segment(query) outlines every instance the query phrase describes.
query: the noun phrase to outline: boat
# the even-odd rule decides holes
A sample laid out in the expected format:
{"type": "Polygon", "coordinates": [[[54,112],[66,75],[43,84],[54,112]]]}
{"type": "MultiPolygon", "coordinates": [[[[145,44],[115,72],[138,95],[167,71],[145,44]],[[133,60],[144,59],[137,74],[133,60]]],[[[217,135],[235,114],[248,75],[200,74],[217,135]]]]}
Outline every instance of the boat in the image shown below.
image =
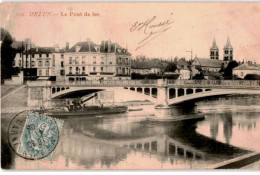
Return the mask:
{"type": "Polygon", "coordinates": [[[128,111],[142,111],[144,109],[142,108],[132,108],[128,109],[128,111]]]}
{"type": "Polygon", "coordinates": [[[128,109],[127,106],[113,106],[109,107],[95,106],[88,106],[80,109],[69,110],[69,109],[65,107],[63,108],[45,109],[44,113],[49,116],[61,117],[80,116],[92,116],[110,114],[114,114],[127,112],[128,109]]]}

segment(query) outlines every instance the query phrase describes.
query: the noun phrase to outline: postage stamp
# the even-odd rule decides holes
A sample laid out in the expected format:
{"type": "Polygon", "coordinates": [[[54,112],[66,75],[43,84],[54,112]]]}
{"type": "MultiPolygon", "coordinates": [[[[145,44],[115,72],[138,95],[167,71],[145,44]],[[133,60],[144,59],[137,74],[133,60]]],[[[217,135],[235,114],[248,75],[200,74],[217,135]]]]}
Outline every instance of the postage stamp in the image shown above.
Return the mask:
{"type": "MultiPolygon", "coordinates": [[[[44,114],[39,114],[38,112],[28,111],[27,115],[22,131],[20,128],[21,133],[19,138],[14,139],[9,139],[10,142],[15,140],[19,142],[16,143],[16,147],[13,146],[15,152],[22,157],[28,159],[41,159],[45,158],[47,160],[52,161],[53,152],[58,144],[59,138],[60,133],[62,128],[63,122],[62,120],[57,119],[47,116],[44,114]]],[[[21,121],[20,124],[24,123],[20,119],[12,121],[21,121]]],[[[12,129],[9,134],[10,136],[12,133],[12,129]]],[[[9,125],[12,126],[14,125],[9,125]]],[[[12,147],[12,142],[11,145],[12,147]]]]}

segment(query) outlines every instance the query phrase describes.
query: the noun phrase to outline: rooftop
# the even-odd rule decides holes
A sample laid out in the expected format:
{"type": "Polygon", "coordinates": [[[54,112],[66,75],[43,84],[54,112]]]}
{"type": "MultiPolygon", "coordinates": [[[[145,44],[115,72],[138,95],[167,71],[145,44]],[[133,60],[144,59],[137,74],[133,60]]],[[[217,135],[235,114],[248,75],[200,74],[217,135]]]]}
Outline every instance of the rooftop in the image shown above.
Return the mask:
{"type": "Polygon", "coordinates": [[[193,61],[193,62],[197,60],[200,65],[200,66],[205,67],[220,68],[222,67],[223,62],[224,61],[220,60],[205,58],[198,58],[196,57],[193,61]]]}
{"type": "Polygon", "coordinates": [[[131,68],[134,69],[146,69],[157,68],[164,69],[168,64],[169,63],[162,62],[159,60],[148,60],[142,61],[132,60],[131,64],[131,68]]]}
{"type": "Polygon", "coordinates": [[[255,64],[250,65],[246,63],[245,63],[243,64],[242,64],[234,68],[234,70],[260,70],[260,66],[258,65],[253,65],[255,64]]]}

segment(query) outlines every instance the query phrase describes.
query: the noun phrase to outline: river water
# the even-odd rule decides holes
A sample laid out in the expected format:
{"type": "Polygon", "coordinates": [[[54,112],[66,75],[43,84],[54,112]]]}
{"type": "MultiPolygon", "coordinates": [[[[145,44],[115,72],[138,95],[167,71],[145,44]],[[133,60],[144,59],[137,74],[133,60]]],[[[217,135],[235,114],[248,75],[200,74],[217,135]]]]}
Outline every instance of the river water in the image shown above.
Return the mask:
{"type": "MultiPolygon", "coordinates": [[[[63,119],[64,123],[61,135],[53,157],[54,161],[51,163],[40,160],[26,160],[13,153],[12,164],[10,168],[21,169],[204,169],[214,164],[246,154],[252,151],[260,151],[260,96],[237,96],[235,97],[230,97],[210,99],[201,101],[194,104],[186,104],[162,110],[155,110],[153,105],[140,106],[144,111],[134,111],[122,114],[110,115],[101,115],[94,117],[74,117],[63,119]],[[148,122],[147,118],[167,116],[175,117],[185,114],[196,114],[201,113],[205,115],[205,119],[201,121],[172,123],[166,122],[162,123],[154,122],[148,122]]],[[[3,117],[9,114],[3,114],[3,117]]]]}

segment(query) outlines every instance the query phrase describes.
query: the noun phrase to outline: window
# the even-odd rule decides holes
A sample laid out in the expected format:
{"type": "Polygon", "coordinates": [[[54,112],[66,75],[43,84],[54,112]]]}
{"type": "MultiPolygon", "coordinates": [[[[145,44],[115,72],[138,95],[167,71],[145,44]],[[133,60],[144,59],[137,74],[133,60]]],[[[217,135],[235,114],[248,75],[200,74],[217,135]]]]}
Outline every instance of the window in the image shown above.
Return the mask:
{"type": "Polygon", "coordinates": [[[101,57],[101,64],[104,64],[104,57],[101,57]]]}
{"type": "Polygon", "coordinates": [[[82,74],[85,74],[85,67],[82,67],[82,74]]]}
{"type": "Polygon", "coordinates": [[[82,64],[85,64],[85,56],[82,56],[82,64]]]}
{"type": "Polygon", "coordinates": [[[49,54],[46,54],[46,57],[49,57],[49,54]]]}
{"type": "Polygon", "coordinates": [[[63,76],[65,75],[65,70],[60,70],[60,75],[63,76]]]}
{"type": "Polygon", "coordinates": [[[39,76],[42,76],[42,71],[43,70],[39,69],[39,76]]]}
{"type": "Polygon", "coordinates": [[[69,64],[72,64],[72,57],[69,57],[69,64]]]}
{"type": "Polygon", "coordinates": [[[40,59],[42,56],[42,54],[39,54],[40,59]]]}
{"type": "Polygon", "coordinates": [[[42,67],[42,61],[39,61],[38,64],[39,67],[42,67]]]}
{"type": "Polygon", "coordinates": [[[45,66],[50,66],[50,62],[48,61],[46,61],[45,64],[45,66]]]}
{"type": "Polygon", "coordinates": [[[55,67],[55,58],[53,58],[53,67],[55,67]]]}
{"type": "Polygon", "coordinates": [[[72,74],[72,67],[69,67],[69,74],[72,74]]]}
{"type": "Polygon", "coordinates": [[[79,58],[77,56],[75,59],[75,64],[79,64],[79,58]]]}
{"type": "Polygon", "coordinates": [[[126,64],[128,64],[128,60],[129,61],[127,57],[126,59],[126,64]]]}
{"type": "Polygon", "coordinates": [[[101,72],[103,72],[103,67],[101,67],[101,72]]]}
{"type": "Polygon", "coordinates": [[[76,67],[76,74],[79,74],[79,67],[76,67]]]}
{"type": "Polygon", "coordinates": [[[35,65],[35,61],[32,61],[32,67],[36,66],[35,65]]]}
{"type": "Polygon", "coordinates": [[[93,72],[96,72],[96,67],[93,67],[93,72]]]}
{"type": "Polygon", "coordinates": [[[112,64],[112,62],[109,62],[109,64],[112,64]]]}
{"type": "Polygon", "coordinates": [[[64,54],[61,54],[61,59],[64,59],[64,54]]]}
{"type": "Polygon", "coordinates": [[[93,60],[93,64],[96,64],[96,57],[94,55],[93,60]]]}
{"type": "Polygon", "coordinates": [[[49,69],[46,69],[46,76],[49,76],[49,69]]]}
{"type": "Polygon", "coordinates": [[[34,58],[34,54],[32,54],[32,58],[34,58]]]}
{"type": "Polygon", "coordinates": [[[64,67],[64,63],[65,62],[61,61],[61,67],[64,67]]]}
{"type": "Polygon", "coordinates": [[[19,65],[21,68],[21,60],[19,60],[19,65]]]}
{"type": "Polygon", "coordinates": [[[26,67],[30,66],[29,65],[28,61],[26,61],[26,67]]]}

